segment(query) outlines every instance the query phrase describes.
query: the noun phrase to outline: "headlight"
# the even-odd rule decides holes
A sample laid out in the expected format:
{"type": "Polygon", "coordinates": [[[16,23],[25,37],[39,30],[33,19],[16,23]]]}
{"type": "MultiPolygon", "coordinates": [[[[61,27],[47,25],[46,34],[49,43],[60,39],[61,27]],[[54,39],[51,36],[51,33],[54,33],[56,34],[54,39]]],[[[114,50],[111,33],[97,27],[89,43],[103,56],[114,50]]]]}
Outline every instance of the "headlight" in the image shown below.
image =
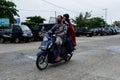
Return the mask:
{"type": "Polygon", "coordinates": [[[25,33],[23,33],[23,36],[27,36],[27,34],[25,33]]]}
{"type": "Polygon", "coordinates": [[[40,49],[45,50],[47,49],[47,46],[42,45],[40,48],[40,49]]]}
{"type": "Polygon", "coordinates": [[[43,39],[43,41],[48,41],[48,38],[45,36],[43,39]]]}

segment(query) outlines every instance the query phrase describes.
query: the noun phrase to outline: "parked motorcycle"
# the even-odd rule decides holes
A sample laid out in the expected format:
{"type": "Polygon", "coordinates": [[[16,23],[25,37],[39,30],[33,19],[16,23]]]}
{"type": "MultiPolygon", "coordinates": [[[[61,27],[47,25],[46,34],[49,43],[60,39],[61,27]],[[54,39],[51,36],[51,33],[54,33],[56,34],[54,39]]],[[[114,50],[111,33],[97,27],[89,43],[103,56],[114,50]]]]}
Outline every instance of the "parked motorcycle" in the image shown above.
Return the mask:
{"type": "Polygon", "coordinates": [[[61,46],[61,57],[62,59],[61,60],[56,62],[55,60],[57,57],[57,51],[55,42],[56,40],[56,35],[54,34],[48,34],[46,35],[45,35],[42,42],[41,43],[40,47],[39,48],[40,50],[37,54],[36,65],[38,69],[43,70],[47,68],[48,64],[48,63],[52,63],[52,64],[60,62],[64,60],[66,62],[68,62],[71,58],[73,54],[73,49],[71,52],[69,46],[67,42],[67,40],[69,40],[68,38],[65,43],[61,46]]]}

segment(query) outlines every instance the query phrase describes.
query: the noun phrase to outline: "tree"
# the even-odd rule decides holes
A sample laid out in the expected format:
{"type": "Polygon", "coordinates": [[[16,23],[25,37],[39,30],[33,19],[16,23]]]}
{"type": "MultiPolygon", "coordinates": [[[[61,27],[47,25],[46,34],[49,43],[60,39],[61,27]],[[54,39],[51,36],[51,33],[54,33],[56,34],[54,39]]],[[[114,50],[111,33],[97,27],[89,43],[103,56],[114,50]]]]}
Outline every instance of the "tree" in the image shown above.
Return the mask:
{"type": "Polygon", "coordinates": [[[91,16],[90,12],[86,12],[84,17],[83,13],[80,13],[80,15],[74,19],[73,18],[73,23],[77,24],[76,25],[76,26],[81,27],[86,27],[87,26],[87,22],[88,20],[91,16]]]}
{"type": "Polygon", "coordinates": [[[11,2],[12,1],[0,0],[0,18],[9,18],[10,19],[10,23],[15,23],[16,20],[15,20],[14,16],[19,16],[17,12],[19,11],[16,9],[16,7],[15,3],[11,2]]]}
{"type": "Polygon", "coordinates": [[[88,28],[90,29],[90,28],[103,27],[105,26],[105,22],[104,19],[103,19],[99,17],[93,17],[89,19],[87,25],[88,28]]]}
{"type": "MultiPolygon", "coordinates": [[[[83,27],[87,27],[87,29],[89,29],[99,27],[104,27],[106,23],[107,22],[103,21],[105,20],[99,17],[91,17],[91,16],[90,12],[86,12],[84,16],[81,12],[80,15],[73,20],[73,21],[76,25],[78,28],[83,27]]],[[[107,25],[108,27],[108,24],[107,25]]]]}
{"type": "Polygon", "coordinates": [[[27,17],[27,20],[24,22],[21,23],[28,26],[32,29],[34,27],[39,26],[39,24],[44,22],[46,20],[40,16],[30,16],[32,17],[27,17]]]}

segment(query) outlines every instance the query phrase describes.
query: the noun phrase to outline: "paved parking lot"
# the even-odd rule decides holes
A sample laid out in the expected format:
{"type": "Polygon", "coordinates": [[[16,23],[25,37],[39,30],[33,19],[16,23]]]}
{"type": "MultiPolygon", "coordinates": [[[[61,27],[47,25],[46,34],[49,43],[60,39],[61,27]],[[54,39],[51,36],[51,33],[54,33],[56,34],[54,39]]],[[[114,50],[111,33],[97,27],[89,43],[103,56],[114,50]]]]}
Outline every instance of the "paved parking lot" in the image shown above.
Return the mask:
{"type": "Polygon", "coordinates": [[[40,42],[21,43],[17,44],[13,43],[12,44],[10,43],[0,44],[0,80],[120,80],[120,67],[119,69],[120,63],[120,35],[115,35],[113,36],[109,36],[85,37],[81,37],[77,38],[77,45],[76,49],[77,49],[74,53],[74,55],[71,60],[70,62],[66,63],[63,62],[58,64],[52,65],[50,64],[46,70],[42,71],[40,71],[37,69],[35,64],[36,54],[39,50],[38,48],[40,44],[40,42]]]}

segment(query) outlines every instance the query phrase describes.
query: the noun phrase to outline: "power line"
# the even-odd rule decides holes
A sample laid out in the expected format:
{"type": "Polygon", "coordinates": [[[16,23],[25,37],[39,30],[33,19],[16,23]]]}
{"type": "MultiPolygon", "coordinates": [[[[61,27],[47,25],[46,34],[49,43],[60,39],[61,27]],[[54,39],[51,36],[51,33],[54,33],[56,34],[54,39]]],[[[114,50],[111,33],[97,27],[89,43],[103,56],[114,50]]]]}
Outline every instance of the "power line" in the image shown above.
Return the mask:
{"type": "Polygon", "coordinates": [[[61,13],[57,11],[49,11],[45,10],[47,11],[43,10],[36,10],[24,9],[17,9],[20,11],[26,11],[31,12],[35,11],[46,12],[50,12],[55,13],[55,18],[57,14],[57,13],[61,13]]]}
{"type": "Polygon", "coordinates": [[[79,12],[68,9],[57,5],[48,1],[44,0],[41,1],[45,1],[43,2],[47,3],[56,7],[64,10],[69,11],[75,13],[75,12],[78,13],[79,13],[79,12]]]}
{"type": "Polygon", "coordinates": [[[35,11],[46,12],[50,12],[55,13],[56,16],[58,12],[60,15],[62,12],[57,11],[53,11],[43,10],[39,10],[35,9],[37,10],[27,9],[17,9],[20,11],[26,11],[30,12],[35,11]]]}
{"type": "Polygon", "coordinates": [[[36,11],[47,12],[55,12],[53,11],[49,11],[45,10],[47,11],[43,10],[36,10],[24,9],[19,9],[17,10],[24,11],[36,11]]]}

